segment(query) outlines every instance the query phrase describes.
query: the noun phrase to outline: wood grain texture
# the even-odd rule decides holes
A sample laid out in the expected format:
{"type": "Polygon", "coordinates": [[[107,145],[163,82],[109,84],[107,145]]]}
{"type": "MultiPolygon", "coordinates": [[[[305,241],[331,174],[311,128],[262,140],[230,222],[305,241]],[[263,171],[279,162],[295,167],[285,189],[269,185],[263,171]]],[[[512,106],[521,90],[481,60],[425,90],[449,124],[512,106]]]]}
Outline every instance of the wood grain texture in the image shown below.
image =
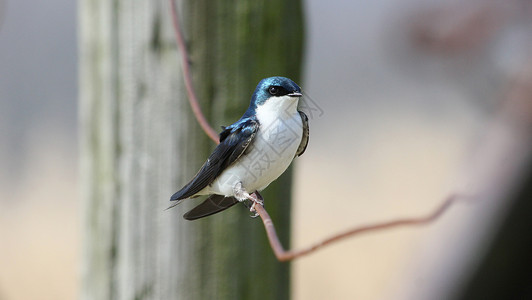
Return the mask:
{"type": "MultiPolygon", "coordinates": [[[[172,31],[168,2],[163,0],[151,1],[128,1],[80,0],[80,59],[81,179],[84,238],[82,258],[82,299],[287,299],[290,295],[289,265],[275,260],[259,220],[249,218],[249,214],[243,206],[238,205],[218,215],[192,222],[183,220],[182,214],[201,200],[189,200],[172,210],[164,211],[170,204],[168,198],[195,174],[214,146],[198,126],[186,101],[181,70],[172,31]]],[[[253,89],[261,78],[281,74],[299,82],[302,57],[302,9],[299,1],[202,1],[178,3],[186,39],[191,55],[191,68],[201,105],[214,128],[235,122],[246,109],[253,89]]],[[[291,175],[290,170],[263,193],[268,209],[280,231],[284,245],[289,245],[291,175]]]]}

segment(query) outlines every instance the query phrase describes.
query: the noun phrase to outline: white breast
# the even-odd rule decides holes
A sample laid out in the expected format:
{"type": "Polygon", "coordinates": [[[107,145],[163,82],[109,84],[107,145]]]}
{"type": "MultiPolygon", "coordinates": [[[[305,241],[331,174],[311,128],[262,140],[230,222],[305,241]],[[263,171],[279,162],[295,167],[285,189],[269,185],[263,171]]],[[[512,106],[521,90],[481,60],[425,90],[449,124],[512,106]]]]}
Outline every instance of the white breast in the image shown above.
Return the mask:
{"type": "Polygon", "coordinates": [[[266,103],[256,109],[256,113],[260,126],[251,146],[241,158],[219,176],[204,192],[225,195],[233,195],[233,186],[238,182],[242,182],[242,186],[250,193],[265,188],[286,170],[294,158],[302,137],[302,121],[297,109],[297,98],[284,96],[269,99],[266,103]]]}

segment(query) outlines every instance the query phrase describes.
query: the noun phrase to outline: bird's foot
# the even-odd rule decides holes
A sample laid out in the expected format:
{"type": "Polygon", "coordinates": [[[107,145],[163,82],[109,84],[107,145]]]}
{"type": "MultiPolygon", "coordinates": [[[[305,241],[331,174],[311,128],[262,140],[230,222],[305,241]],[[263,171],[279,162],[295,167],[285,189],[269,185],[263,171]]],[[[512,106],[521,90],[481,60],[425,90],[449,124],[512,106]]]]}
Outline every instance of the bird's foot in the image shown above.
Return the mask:
{"type": "Polygon", "coordinates": [[[241,202],[246,202],[244,201],[249,200],[251,202],[251,206],[245,205],[249,208],[250,212],[254,213],[251,217],[255,218],[259,215],[256,210],[255,207],[257,204],[263,206],[264,206],[264,201],[262,197],[257,191],[252,194],[254,195],[250,195],[242,186],[242,184],[243,183],[239,182],[233,187],[233,191],[236,198],[237,199],[241,202]]]}
{"type": "Polygon", "coordinates": [[[251,207],[256,203],[248,199],[245,199],[247,200],[242,202],[249,210],[249,211],[253,213],[250,216],[250,217],[255,218],[260,215],[255,211],[255,209],[251,207]]]}
{"type": "Polygon", "coordinates": [[[258,205],[264,206],[264,200],[263,198],[257,190],[256,192],[252,193],[256,196],[254,197],[250,195],[250,199],[252,202],[252,204],[250,208],[250,212],[254,212],[253,218],[257,217],[259,215],[255,208],[257,204],[258,205]]]}
{"type": "Polygon", "coordinates": [[[237,182],[233,188],[233,192],[235,197],[238,201],[243,202],[247,200],[247,199],[251,199],[251,195],[246,191],[241,182],[237,182]]]}
{"type": "MultiPolygon", "coordinates": [[[[256,212],[255,206],[256,204],[260,204],[264,206],[263,202],[255,201],[255,199],[246,199],[246,200],[242,202],[249,210],[252,214],[250,216],[253,218],[255,218],[260,215],[256,212]]],[[[250,197],[253,198],[253,196],[250,197]]]]}

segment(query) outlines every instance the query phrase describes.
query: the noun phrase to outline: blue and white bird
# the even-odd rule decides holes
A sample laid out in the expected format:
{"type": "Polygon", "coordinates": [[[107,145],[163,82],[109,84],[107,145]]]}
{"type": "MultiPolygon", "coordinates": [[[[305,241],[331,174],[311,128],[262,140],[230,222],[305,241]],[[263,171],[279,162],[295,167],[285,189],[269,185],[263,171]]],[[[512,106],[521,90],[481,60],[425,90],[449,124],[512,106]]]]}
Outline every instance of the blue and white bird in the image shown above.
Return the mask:
{"type": "Polygon", "coordinates": [[[279,177],[288,167],[294,158],[303,154],[307,146],[309,137],[308,117],[302,112],[297,109],[299,100],[302,95],[300,87],[290,79],[283,77],[268,77],[259,82],[252,96],[250,104],[243,116],[237,122],[224,128],[219,137],[220,142],[196,175],[191,181],[173,195],[170,200],[180,202],[185,199],[205,195],[210,195],[206,200],[185,214],[184,219],[192,220],[208,216],[226,209],[239,202],[249,200],[254,201],[249,194],[262,190],[279,177]]]}

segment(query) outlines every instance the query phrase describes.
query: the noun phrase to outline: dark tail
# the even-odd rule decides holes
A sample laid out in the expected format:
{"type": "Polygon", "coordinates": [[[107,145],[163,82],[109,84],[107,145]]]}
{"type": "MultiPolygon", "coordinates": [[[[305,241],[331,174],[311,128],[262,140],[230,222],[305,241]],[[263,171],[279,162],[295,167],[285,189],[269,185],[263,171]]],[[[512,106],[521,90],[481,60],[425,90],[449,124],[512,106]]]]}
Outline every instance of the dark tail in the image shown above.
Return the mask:
{"type": "Polygon", "coordinates": [[[188,220],[195,220],[204,217],[209,216],[222,211],[234,205],[239,202],[238,200],[233,197],[226,197],[222,195],[211,195],[203,202],[188,212],[184,214],[184,218],[188,220]]]}

